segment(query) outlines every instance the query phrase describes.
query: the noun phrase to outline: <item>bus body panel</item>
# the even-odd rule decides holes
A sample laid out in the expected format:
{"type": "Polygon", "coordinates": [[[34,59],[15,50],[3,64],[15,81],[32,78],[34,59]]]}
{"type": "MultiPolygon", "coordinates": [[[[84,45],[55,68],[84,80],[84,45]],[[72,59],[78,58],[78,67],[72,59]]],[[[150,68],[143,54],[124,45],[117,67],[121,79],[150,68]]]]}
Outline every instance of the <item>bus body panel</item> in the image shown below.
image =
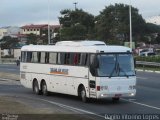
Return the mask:
{"type": "Polygon", "coordinates": [[[21,63],[20,74],[24,76],[25,74],[26,78],[24,80],[21,76],[21,84],[28,88],[32,88],[33,81],[35,78],[38,82],[39,86],[40,89],[41,87],[40,85],[42,80],[46,80],[44,81],[46,82],[48,91],[53,92],[68,94],[75,95],[77,96],[78,94],[78,90],[77,90],[80,84],[84,85],[86,90],[87,96],[88,97],[89,97],[88,82],[88,68],[86,67],[69,66],[55,65],[40,64],[32,63],[21,63]],[[55,73],[51,71],[52,68],[57,69],[68,69],[68,74],[66,73],[55,73]],[[80,72],[77,72],[78,71],[80,72]]]}
{"type": "Polygon", "coordinates": [[[101,98],[114,97],[131,97],[135,96],[136,92],[135,85],[136,87],[136,77],[134,76],[132,77],[113,77],[109,78],[107,77],[102,77],[98,79],[97,78],[96,84],[97,82],[97,86],[100,86],[100,90],[98,91],[97,92],[97,98],[101,98]]]}

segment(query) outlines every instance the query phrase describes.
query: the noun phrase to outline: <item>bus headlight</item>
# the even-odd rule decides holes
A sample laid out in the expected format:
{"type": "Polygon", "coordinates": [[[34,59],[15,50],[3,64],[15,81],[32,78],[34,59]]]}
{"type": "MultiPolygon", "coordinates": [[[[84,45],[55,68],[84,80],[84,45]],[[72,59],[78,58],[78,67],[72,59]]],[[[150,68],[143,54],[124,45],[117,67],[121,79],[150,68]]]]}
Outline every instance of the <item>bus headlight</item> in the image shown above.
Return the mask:
{"type": "Polygon", "coordinates": [[[130,96],[135,96],[135,93],[130,93],[130,96]]]}

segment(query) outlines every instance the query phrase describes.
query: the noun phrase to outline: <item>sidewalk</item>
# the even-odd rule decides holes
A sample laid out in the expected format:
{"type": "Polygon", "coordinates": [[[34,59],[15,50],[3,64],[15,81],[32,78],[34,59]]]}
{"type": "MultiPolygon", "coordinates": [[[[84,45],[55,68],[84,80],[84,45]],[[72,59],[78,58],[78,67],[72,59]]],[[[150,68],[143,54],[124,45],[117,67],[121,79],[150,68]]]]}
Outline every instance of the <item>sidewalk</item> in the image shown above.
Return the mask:
{"type": "Polygon", "coordinates": [[[0,78],[11,79],[18,81],[20,80],[20,75],[12,74],[10,73],[0,72],[0,78]]]}

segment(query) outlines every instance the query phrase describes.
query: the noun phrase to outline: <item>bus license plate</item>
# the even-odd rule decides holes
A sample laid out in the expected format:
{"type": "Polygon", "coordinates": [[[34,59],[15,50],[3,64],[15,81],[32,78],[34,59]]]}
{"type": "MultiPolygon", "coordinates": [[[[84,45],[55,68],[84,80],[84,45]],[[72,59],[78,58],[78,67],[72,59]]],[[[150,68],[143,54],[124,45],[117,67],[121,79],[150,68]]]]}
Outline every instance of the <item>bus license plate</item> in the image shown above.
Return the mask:
{"type": "Polygon", "coordinates": [[[123,95],[121,94],[115,94],[115,97],[121,97],[123,95]]]}

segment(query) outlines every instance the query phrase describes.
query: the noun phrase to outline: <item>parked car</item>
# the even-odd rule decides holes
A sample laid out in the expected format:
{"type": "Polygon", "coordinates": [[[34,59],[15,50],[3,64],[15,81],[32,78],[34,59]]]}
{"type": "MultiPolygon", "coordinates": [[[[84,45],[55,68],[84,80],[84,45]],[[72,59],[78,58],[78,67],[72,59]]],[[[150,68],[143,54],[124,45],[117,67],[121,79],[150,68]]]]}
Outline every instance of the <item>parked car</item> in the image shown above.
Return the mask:
{"type": "Polygon", "coordinates": [[[141,51],[140,56],[155,56],[157,54],[153,52],[142,52],[141,51]]]}

